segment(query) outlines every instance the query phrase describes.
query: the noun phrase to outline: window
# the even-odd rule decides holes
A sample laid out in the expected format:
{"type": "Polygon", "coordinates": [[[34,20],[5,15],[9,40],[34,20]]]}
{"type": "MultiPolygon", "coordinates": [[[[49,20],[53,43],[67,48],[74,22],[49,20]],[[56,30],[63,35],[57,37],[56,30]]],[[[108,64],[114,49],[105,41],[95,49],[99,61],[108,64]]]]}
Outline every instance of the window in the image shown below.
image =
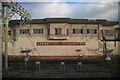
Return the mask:
{"type": "Polygon", "coordinates": [[[73,34],[83,34],[83,29],[73,29],[73,34]]]}
{"type": "Polygon", "coordinates": [[[13,36],[16,36],[16,30],[13,30],[13,36]]]}
{"type": "Polygon", "coordinates": [[[43,34],[43,29],[33,29],[33,33],[36,34],[43,34]]]}
{"type": "Polygon", "coordinates": [[[83,34],[87,34],[87,29],[83,29],[83,34]]]}
{"type": "Polygon", "coordinates": [[[81,30],[83,29],[73,29],[73,34],[81,34],[81,30]]]}
{"type": "Polygon", "coordinates": [[[67,35],[69,35],[69,29],[67,29],[67,35]]]}
{"type": "Polygon", "coordinates": [[[73,29],[73,34],[97,34],[97,29],[73,29]]]}
{"type": "Polygon", "coordinates": [[[62,32],[61,28],[55,28],[55,35],[61,35],[62,33],[62,32]]]}
{"type": "Polygon", "coordinates": [[[83,34],[83,29],[81,29],[81,34],[83,34]]]}
{"type": "Polygon", "coordinates": [[[9,35],[11,35],[11,31],[9,29],[8,34],[9,35]]]}
{"type": "Polygon", "coordinates": [[[47,31],[48,29],[47,34],[49,37],[50,33],[50,29],[48,27],[47,31]]]}
{"type": "Polygon", "coordinates": [[[106,36],[115,36],[115,31],[113,30],[104,30],[106,36]]]}
{"type": "Polygon", "coordinates": [[[94,34],[94,29],[91,29],[89,30],[90,34],[94,34]]]}
{"type": "Polygon", "coordinates": [[[81,33],[81,30],[79,29],[75,29],[75,33],[77,34],[81,33]]]}
{"type": "Polygon", "coordinates": [[[97,34],[97,29],[94,29],[94,34],[97,34]]]}
{"type": "Polygon", "coordinates": [[[87,34],[89,34],[89,29],[87,29],[87,34]]]}
{"type": "Polygon", "coordinates": [[[89,29],[89,33],[92,34],[97,34],[97,29],[89,29]]]}
{"type": "Polygon", "coordinates": [[[20,34],[29,34],[30,33],[29,29],[20,29],[20,34]]]}
{"type": "Polygon", "coordinates": [[[73,29],[73,34],[75,34],[75,29],[73,29]]]}

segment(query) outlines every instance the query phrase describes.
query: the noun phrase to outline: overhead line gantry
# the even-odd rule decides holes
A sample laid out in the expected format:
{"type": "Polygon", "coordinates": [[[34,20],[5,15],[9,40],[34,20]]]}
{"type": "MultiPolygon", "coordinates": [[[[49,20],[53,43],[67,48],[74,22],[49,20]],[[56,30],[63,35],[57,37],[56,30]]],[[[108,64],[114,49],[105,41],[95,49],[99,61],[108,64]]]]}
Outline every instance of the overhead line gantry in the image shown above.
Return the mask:
{"type": "Polygon", "coordinates": [[[0,55],[1,57],[4,52],[4,64],[5,62],[4,67],[7,68],[8,68],[8,32],[9,22],[11,18],[15,15],[15,13],[19,15],[21,18],[21,23],[20,24],[26,23],[24,22],[27,21],[31,21],[31,14],[24,9],[19,3],[10,1],[8,3],[8,0],[5,2],[4,0],[4,2],[1,0],[0,1],[0,5],[1,3],[0,8],[1,8],[0,13],[1,14],[0,19],[1,23],[0,24],[0,35],[1,33],[0,38],[0,45],[3,45],[1,46],[0,47],[1,48],[3,49],[0,49],[0,55]]]}

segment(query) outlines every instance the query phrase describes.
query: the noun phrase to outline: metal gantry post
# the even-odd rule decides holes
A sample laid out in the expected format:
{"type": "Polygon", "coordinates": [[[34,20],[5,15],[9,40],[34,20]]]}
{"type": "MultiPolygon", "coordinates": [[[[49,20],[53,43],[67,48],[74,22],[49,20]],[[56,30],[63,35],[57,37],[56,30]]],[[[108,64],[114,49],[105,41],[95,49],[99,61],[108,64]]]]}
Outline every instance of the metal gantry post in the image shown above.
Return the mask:
{"type": "Polygon", "coordinates": [[[8,68],[8,27],[9,23],[8,19],[9,15],[9,9],[7,5],[6,7],[6,11],[5,24],[5,55],[4,53],[5,61],[5,68],[8,68]]]}
{"type": "Polygon", "coordinates": [[[120,0],[118,3],[118,16],[119,26],[120,24],[120,0]]]}
{"type": "Polygon", "coordinates": [[[4,22],[4,33],[3,37],[4,35],[4,40],[2,40],[4,43],[4,47],[3,45],[1,46],[5,48],[3,49],[4,51],[4,65],[5,63],[4,67],[7,68],[8,68],[8,31],[9,21],[14,14],[16,13],[20,16],[25,20],[27,20],[31,21],[31,17],[30,13],[28,13],[25,9],[24,11],[24,7],[23,9],[21,5],[20,7],[20,4],[16,2],[15,3],[13,2],[1,2],[3,1],[0,2],[3,8],[1,11],[2,13],[2,18],[4,22]]]}
{"type": "Polygon", "coordinates": [[[3,49],[2,44],[3,46],[2,41],[2,37],[3,37],[2,33],[3,29],[2,16],[2,4],[0,2],[0,80],[2,79],[2,59],[3,49]]]}
{"type": "MultiPolygon", "coordinates": [[[[118,16],[119,26],[120,28],[120,0],[118,3],[118,16]]],[[[118,55],[120,55],[120,48],[119,50],[120,46],[120,42],[118,42],[117,46],[118,44],[118,55]]]]}

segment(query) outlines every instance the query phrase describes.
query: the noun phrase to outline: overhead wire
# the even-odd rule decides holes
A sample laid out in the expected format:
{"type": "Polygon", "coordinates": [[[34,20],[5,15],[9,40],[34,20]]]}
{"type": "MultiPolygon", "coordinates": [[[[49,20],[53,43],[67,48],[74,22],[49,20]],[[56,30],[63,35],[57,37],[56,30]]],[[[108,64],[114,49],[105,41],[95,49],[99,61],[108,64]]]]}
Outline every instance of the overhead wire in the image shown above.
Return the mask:
{"type": "MultiPolygon", "coordinates": [[[[26,35],[30,42],[37,52],[40,57],[40,54],[37,49],[33,43],[30,38],[31,37],[30,34],[26,34],[26,35]]],[[[31,26],[31,25],[30,24],[30,26],[31,26]]]]}
{"type": "Polygon", "coordinates": [[[88,4],[94,4],[105,5],[114,4],[118,4],[120,2],[18,2],[21,4],[57,4],[58,3],[63,4],[67,3],[65,4],[85,4],[83,5],[88,4]]]}
{"type": "MultiPolygon", "coordinates": [[[[114,4],[118,4],[118,2],[18,2],[21,4],[54,4],[58,3],[63,4],[61,3],[72,4],[93,4],[106,5],[114,4]]],[[[40,55],[38,51],[32,42],[29,37],[31,35],[28,36],[27,34],[27,36],[29,39],[31,43],[36,50],[39,55],[40,55]]]]}

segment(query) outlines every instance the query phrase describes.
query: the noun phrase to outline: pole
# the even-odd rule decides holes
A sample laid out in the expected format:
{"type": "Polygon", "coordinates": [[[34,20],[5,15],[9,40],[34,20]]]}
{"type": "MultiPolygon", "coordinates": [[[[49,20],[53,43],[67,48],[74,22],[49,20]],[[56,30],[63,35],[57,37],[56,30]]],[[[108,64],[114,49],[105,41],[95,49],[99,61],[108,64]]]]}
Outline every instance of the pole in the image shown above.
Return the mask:
{"type": "MultiPolygon", "coordinates": [[[[119,28],[120,28],[120,1],[118,2],[118,21],[119,21],[119,28]]],[[[118,55],[120,55],[120,49],[119,48],[120,48],[120,42],[117,42],[118,43],[118,55]]],[[[119,35],[118,35],[118,38],[119,38],[119,35]]],[[[118,33],[118,34],[120,34],[118,33]]]]}
{"type": "Polygon", "coordinates": [[[5,51],[4,55],[5,59],[5,68],[8,68],[8,24],[9,24],[8,20],[9,14],[9,10],[8,6],[6,6],[6,10],[5,23],[5,51]]]}
{"type": "Polygon", "coordinates": [[[2,18],[2,4],[0,2],[0,80],[2,79],[2,56],[3,52],[2,43],[2,33],[3,29],[2,18]]]}
{"type": "MultiPolygon", "coordinates": [[[[4,18],[2,18],[4,21],[4,39],[6,40],[3,40],[4,44],[3,48],[4,47],[6,47],[2,50],[4,50],[4,64],[5,62],[4,67],[7,68],[8,68],[8,32],[9,20],[8,22],[9,18],[10,17],[11,17],[9,13],[9,8],[12,8],[10,10],[16,13],[26,19],[31,20],[31,16],[30,13],[28,13],[24,10],[25,9],[21,7],[18,3],[14,3],[8,2],[8,0],[5,1],[7,2],[3,3],[5,4],[1,3],[3,7],[2,10],[2,17],[4,18]],[[4,13],[4,7],[6,9],[4,13]],[[12,7],[10,6],[13,5],[12,7]]],[[[12,0],[10,1],[14,2],[12,0]]]]}
{"type": "Polygon", "coordinates": [[[119,26],[120,24],[120,0],[118,3],[118,16],[119,26]]]}

